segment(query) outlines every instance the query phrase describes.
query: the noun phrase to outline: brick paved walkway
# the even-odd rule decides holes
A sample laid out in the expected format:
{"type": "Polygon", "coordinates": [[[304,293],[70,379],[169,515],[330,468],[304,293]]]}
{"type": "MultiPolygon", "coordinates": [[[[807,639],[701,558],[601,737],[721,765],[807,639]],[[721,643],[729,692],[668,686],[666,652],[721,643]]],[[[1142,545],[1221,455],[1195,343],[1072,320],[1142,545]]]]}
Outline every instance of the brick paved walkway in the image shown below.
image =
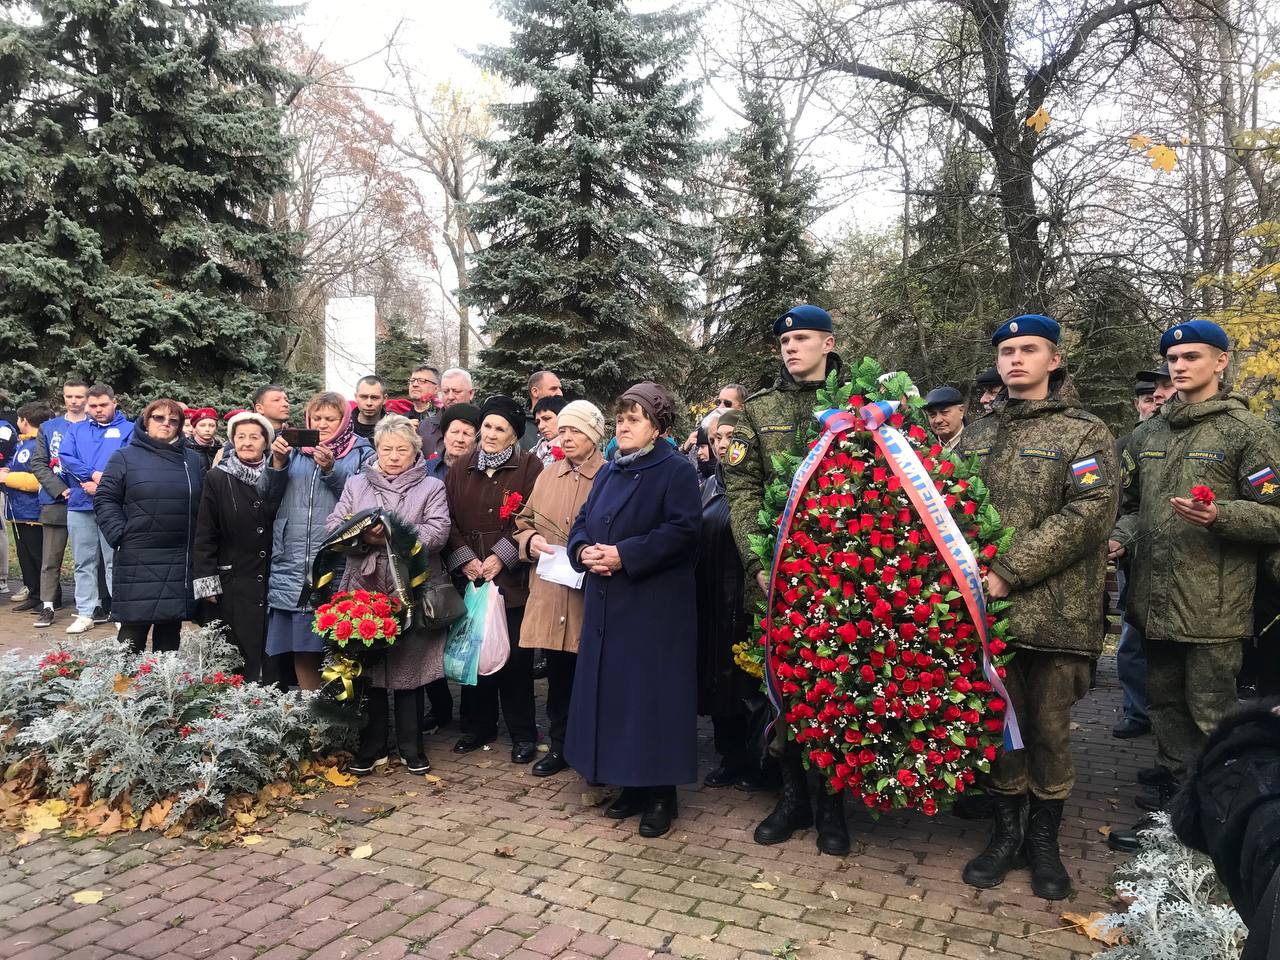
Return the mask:
{"type": "Polygon", "coordinates": [[[259,845],[216,850],[145,834],[105,841],[48,839],[0,856],[0,957],[29,960],[169,957],[279,960],[469,956],[475,960],[574,960],[593,957],[628,960],[659,952],[688,958],[795,957],[801,960],[1029,957],[1057,960],[1089,956],[1095,946],[1073,931],[1057,930],[1059,912],[1108,909],[1104,889],[1119,857],[1108,850],[1099,827],[1132,823],[1135,771],[1152,762],[1150,738],[1124,743],[1108,736],[1120,698],[1112,659],[1102,660],[1098,687],[1078,709],[1079,778],[1063,826],[1064,855],[1078,890],[1073,902],[1054,905],[1034,898],[1024,870],[994,891],[976,891],[960,882],[960,867],[985,839],[987,824],[894,815],[875,823],[861,811],[850,811],[855,851],[843,861],[817,855],[811,831],[780,847],[755,846],[749,833],[772,801],[730,790],[681,789],[681,817],[669,836],[649,841],[635,835],[635,821],[609,822],[595,806],[602,798],[571,773],[543,781],[506,762],[507,746],[458,758],[449,752],[452,730],[432,738],[435,783],[396,771],[307,800],[306,808],[254,826],[266,839],[259,845]],[[77,907],[70,895],[85,888],[104,891],[102,903],[77,907]],[[374,849],[369,859],[353,860],[348,851],[366,843],[374,849]]]}

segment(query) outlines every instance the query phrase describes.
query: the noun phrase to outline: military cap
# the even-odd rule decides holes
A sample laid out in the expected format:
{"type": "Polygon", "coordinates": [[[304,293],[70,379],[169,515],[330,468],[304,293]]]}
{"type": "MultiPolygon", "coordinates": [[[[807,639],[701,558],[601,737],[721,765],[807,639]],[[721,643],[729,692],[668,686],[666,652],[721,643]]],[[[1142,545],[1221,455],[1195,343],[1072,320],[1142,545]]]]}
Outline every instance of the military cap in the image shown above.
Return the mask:
{"type": "Polygon", "coordinates": [[[1154,382],[1162,379],[1169,380],[1171,376],[1167,362],[1163,362],[1160,366],[1153,370],[1149,370],[1139,371],[1136,375],[1136,379],[1141,380],[1145,380],[1154,382]]]}
{"type": "Polygon", "coordinates": [[[827,333],[833,333],[832,319],[828,312],[817,306],[809,304],[803,304],[795,307],[776,319],[773,325],[773,334],[780,337],[784,333],[797,330],[814,330],[827,333]]]}
{"type": "Polygon", "coordinates": [[[975,380],[975,385],[981,388],[987,388],[998,389],[1003,386],[1003,382],[996,367],[991,367],[979,373],[975,380]]]}
{"type": "Polygon", "coordinates": [[[1134,395],[1139,396],[1148,395],[1154,393],[1155,389],[1155,384],[1153,380],[1139,379],[1134,382],[1134,395]]]}
{"type": "Polygon", "coordinates": [[[1059,341],[1061,333],[1060,325],[1050,317],[1040,314],[1025,314],[1013,318],[1000,327],[992,336],[992,344],[997,345],[1007,339],[1024,336],[1039,336],[1055,344],[1059,341]]]}
{"type": "Polygon", "coordinates": [[[959,390],[950,386],[942,386],[932,390],[926,395],[924,407],[926,411],[963,404],[964,400],[959,390]]]}
{"type": "Polygon", "coordinates": [[[1173,326],[1164,332],[1160,341],[1160,352],[1163,357],[1170,348],[1176,345],[1199,343],[1210,345],[1224,351],[1230,350],[1228,336],[1221,326],[1208,320],[1196,319],[1173,326]]]}

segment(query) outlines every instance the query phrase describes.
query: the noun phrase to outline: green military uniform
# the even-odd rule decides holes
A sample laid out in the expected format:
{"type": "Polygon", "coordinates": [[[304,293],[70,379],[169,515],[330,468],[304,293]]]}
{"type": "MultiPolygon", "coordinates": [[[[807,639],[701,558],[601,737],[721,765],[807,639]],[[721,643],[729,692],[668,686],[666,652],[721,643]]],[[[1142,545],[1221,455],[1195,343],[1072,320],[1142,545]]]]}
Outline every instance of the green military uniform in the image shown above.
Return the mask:
{"type": "Polygon", "coordinates": [[[993,768],[989,786],[992,793],[1016,796],[1029,792],[1041,800],[1063,800],[1070,794],[1074,781],[1069,732],[1071,707],[1088,691],[1091,658],[1101,653],[1105,630],[1102,605],[1106,568],[1106,538],[1116,513],[1117,481],[1114,438],[1100,419],[1055,394],[1043,400],[1010,400],[964,430],[957,454],[975,457],[1002,521],[1016,531],[1007,551],[991,563],[991,570],[1011,585],[1009,616],[1014,654],[1005,681],[1023,733],[1025,749],[1001,755],[993,768]]]}
{"type": "Polygon", "coordinates": [[[1174,400],[1161,415],[1139,425],[1122,455],[1123,492],[1120,517],[1111,536],[1128,550],[1129,570],[1127,616],[1146,638],[1149,709],[1162,764],[1179,777],[1202,748],[1208,734],[1236,701],[1235,678],[1242,660],[1242,639],[1253,633],[1253,607],[1258,559],[1280,542],[1280,444],[1266,423],[1249,413],[1242,397],[1225,389],[1208,401],[1191,404],[1174,400]],[[1219,518],[1208,528],[1185,522],[1171,513],[1170,497],[1188,497],[1196,484],[1210,487],[1215,495],[1219,518]]]}
{"type": "MultiPolygon", "coordinates": [[[[802,453],[809,430],[813,425],[818,391],[826,380],[796,382],[784,369],[774,386],[758,392],[747,399],[725,456],[724,471],[726,492],[730,508],[732,532],[743,563],[747,589],[747,610],[752,613],[762,596],[755,578],[763,566],[750,545],[749,536],[763,533],[759,519],[766,486],[776,478],[772,460],[775,455],[802,453]]],[[[827,375],[840,369],[839,357],[832,353],[828,356],[827,375]]]]}

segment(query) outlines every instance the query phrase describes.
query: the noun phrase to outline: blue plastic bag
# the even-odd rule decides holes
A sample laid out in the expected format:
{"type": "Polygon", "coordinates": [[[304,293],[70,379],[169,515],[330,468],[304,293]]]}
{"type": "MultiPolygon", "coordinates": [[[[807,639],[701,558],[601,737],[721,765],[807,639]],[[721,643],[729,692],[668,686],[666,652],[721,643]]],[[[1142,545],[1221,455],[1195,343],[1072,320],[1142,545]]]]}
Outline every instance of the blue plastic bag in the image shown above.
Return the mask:
{"type": "Polygon", "coordinates": [[[475,583],[468,583],[463,598],[466,613],[450,627],[444,650],[444,675],[463,685],[476,685],[481,649],[484,637],[487,610],[489,605],[489,591],[494,588],[486,581],[477,587],[475,583]]]}

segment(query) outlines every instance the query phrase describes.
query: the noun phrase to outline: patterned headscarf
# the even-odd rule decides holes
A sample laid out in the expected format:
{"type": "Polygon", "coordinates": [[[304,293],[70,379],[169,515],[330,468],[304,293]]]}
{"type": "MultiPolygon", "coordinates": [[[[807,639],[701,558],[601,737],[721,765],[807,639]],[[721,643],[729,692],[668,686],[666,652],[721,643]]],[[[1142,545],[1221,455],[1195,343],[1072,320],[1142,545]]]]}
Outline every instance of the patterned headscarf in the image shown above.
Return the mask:
{"type": "MultiPolygon", "coordinates": [[[[333,394],[341,401],[338,407],[342,415],[342,419],[333,435],[327,440],[322,441],[321,445],[330,448],[336,462],[348,454],[355,444],[357,438],[354,432],[350,406],[345,399],[337,394],[333,394]]],[[[315,447],[302,447],[301,452],[309,456],[314,454],[315,447]]],[[[306,415],[306,425],[308,429],[313,429],[310,410],[306,415]]],[[[327,402],[322,405],[329,406],[327,402]]]]}

